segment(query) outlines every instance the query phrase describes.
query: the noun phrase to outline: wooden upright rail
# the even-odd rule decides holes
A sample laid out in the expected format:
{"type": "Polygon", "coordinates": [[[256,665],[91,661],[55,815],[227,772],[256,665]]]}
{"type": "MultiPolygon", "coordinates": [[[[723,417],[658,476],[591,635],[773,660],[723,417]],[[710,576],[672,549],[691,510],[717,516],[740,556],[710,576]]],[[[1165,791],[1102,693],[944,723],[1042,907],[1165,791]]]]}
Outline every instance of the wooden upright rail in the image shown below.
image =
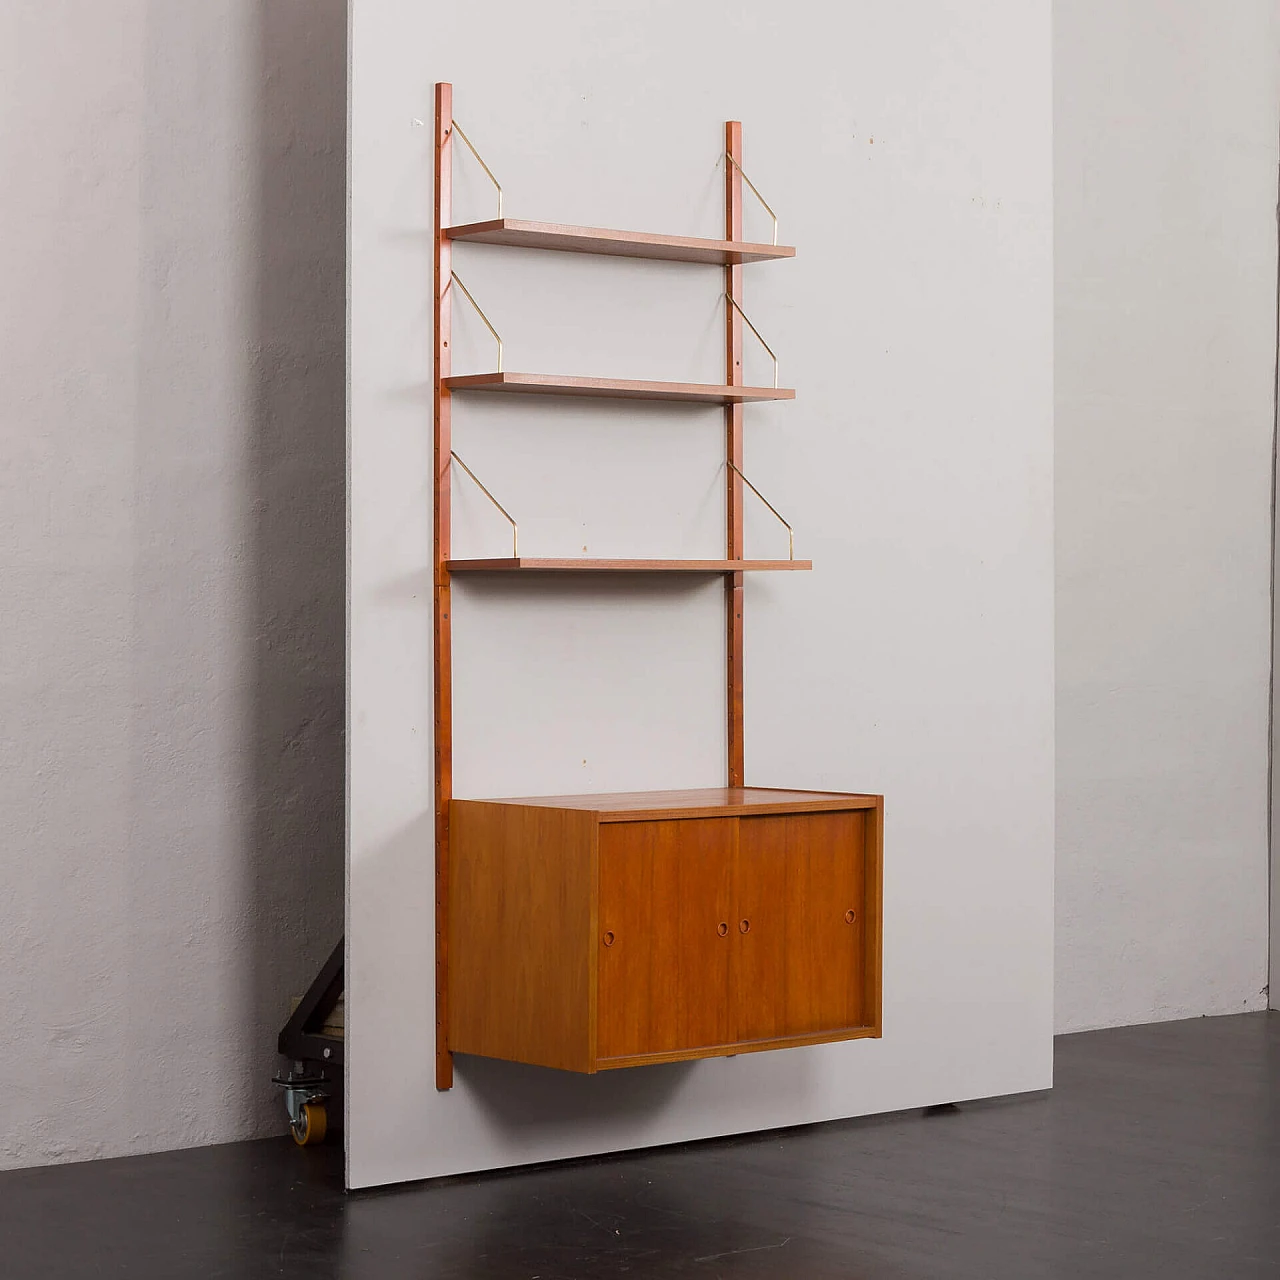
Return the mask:
{"type": "Polygon", "coordinates": [[[453,1087],[453,1062],[449,1045],[448,920],[450,807],[452,796],[452,704],[450,551],[451,541],[451,391],[444,381],[450,372],[451,308],[451,242],[443,232],[451,221],[452,153],[452,85],[438,82],[435,103],[434,293],[435,315],[433,393],[434,432],[433,449],[434,490],[433,495],[434,719],[435,817],[436,1031],[436,1087],[442,1091],[453,1087]]]}
{"type": "MultiPolygon", "coordinates": [[[[743,573],[739,571],[725,574],[727,710],[727,782],[732,787],[744,787],[744,674],[743,573]]],[[[730,403],[725,408],[726,438],[726,473],[726,559],[744,559],[743,488],[740,471],[743,466],[743,405],[730,403]]],[[[730,120],[725,126],[725,236],[728,241],[741,241],[743,232],[741,163],[742,123],[730,120]]],[[[744,379],[742,360],[743,334],[739,308],[725,302],[726,345],[725,384],[742,386],[744,379]]],[[[725,265],[725,291],[739,306],[743,304],[743,267],[739,264],[725,265]]]]}

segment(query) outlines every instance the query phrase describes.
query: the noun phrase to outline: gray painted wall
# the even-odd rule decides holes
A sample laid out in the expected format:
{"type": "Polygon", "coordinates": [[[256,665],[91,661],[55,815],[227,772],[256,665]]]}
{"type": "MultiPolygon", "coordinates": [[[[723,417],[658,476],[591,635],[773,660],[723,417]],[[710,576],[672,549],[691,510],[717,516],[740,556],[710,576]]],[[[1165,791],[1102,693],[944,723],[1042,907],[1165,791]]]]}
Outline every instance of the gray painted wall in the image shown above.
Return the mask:
{"type": "Polygon", "coordinates": [[[1057,655],[1058,820],[1056,1001],[1059,1030],[1265,1008],[1267,964],[1267,737],[1273,387],[1276,344],[1276,186],[1280,83],[1280,16],[1271,0],[1061,0],[1055,7],[1057,655]]]}
{"type": "Polygon", "coordinates": [[[340,0],[224,0],[196,5],[163,0],[45,0],[0,6],[0,174],[0,668],[0,1020],[0,1165],[22,1165],[224,1141],[281,1130],[282,1106],[269,1085],[277,1026],[342,930],[343,761],[342,748],[346,5],[340,0]]]}

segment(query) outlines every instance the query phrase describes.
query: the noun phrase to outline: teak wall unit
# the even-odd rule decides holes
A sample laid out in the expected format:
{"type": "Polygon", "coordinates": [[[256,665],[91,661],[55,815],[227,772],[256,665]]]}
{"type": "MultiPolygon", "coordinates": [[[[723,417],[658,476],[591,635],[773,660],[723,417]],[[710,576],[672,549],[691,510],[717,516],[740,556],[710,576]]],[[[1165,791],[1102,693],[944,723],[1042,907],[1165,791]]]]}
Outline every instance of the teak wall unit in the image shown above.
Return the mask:
{"type": "Polygon", "coordinates": [[[794,248],[744,241],[741,124],[725,125],[725,240],[629,232],[509,219],[496,219],[452,227],[452,159],[456,136],[485,164],[452,117],[452,86],[439,83],[435,100],[433,561],[435,754],[437,1089],[452,1087],[454,1051],[585,1072],[881,1034],[881,881],[883,805],[879,796],[748,788],[744,786],[743,572],[811,569],[809,561],[747,559],[743,525],[744,484],[767,502],[743,475],[743,405],[794,398],[794,390],[743,384],[743,266],[794,256],[794,248]],[[509,800],[454,800],[452,793],[451,577],[457,572],[720,573],[725,589],[727,787],[692,791],[509,800]],[[657,400],[723,405],[725,417],[726,533],[724,559],[549,559],[520,556],[514,519],[483,489],[513,527],[511,557],[453,560],[451,545],[452,396],[477,392],[657,400]],[[726,379],[720,385],[505,372],[485,373],[453,376],[450,352],[453,285],[452,246],[454,241],[709,264],[724,269],[726,379]]]}

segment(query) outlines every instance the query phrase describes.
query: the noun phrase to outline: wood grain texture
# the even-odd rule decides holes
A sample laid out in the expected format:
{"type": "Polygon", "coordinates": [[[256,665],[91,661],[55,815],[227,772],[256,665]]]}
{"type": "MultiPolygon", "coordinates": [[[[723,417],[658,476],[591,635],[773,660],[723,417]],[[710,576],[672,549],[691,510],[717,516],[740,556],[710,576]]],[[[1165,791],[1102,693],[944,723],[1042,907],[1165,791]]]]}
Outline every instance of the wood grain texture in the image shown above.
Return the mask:
{"type": "Polygon", "coordinates": [[[599,862],[599,975],[597,1056],[610,1057],[666,1052],[683,1053],[730,1039],[730,960],[734,822],[721,819],[680,819],[607,825],[601,828],[599,862]]]}
{"type": "Polygon", "coordinates": [[[863,1039],[877,1038],[879,1033],[873,1027],[861,1026],[841,1030],[817,1032],[805,1035],[780,1037],[754,1041],[730,1041],[725,1043],[702,1046],[696,1049],[636,1054],[596,1058],[595,1071],[602,1071],[682,1061],[691,1061],[749,1053],[760,1052],[863,1039]]]}
{"type": "Polygon", "coordinates": [[[863,847],[866,909],[864,984],[864,1020],[877,1038],[883,1034],[883,866],[884,798],[876,795],[874,808],[867,812],[863,847]]]}
{"type": "Polygon", "coordinates": [[[452,802],[450,931],[452,1050],[584,1072],[879,1035],[881,797],[754,788],[713,788],[685,791],[452,802]]]}
{"type": "MultiPolygon", "coordinates": [[[[739,571],[725,577],[726,678],[726,722],[727,782],[731,787],[745,784],[745,680],[744,579],[739,571]]],[[[744,489],[741,472],[744,464],[744,406],[739,402],[725,405],[726,558],[731,561],[743,560],[745,553],[743,505],[744,489]]],[[[742,123],[730,120],[725,127],[725,154],[723,162],[725,174],[725,233],[729,240],[741,239],[743,223],[741,163],[742,153],[742,123]]],[[[723,304],[725,319],[725,380],[729,385],[743,384],[743,325],[739,310],[727,301],[723,304]]],[[[728,262],[724,272],[725,292],[741,306],[744,302],[742,266],[728,262]]]]}
{"type": "Polygon", "coordinates": [[[865,890],[865,817],[862,813],[836,812],[742,818],[738,825],[735,901],[740,917],[734,932],[733,992],[734,1038],[745,1042],[787,1038],[864,1026],[866,903],[865,890]]]}
{"type": "Polygon", "coordinates": [[[592,1069],[596,887],[596,824],[593,816],[572,810],[453,801],[450,898],[450,1042],[451,1050],[581,1072],[592,1069]]]}
{"type": "Polygon", "coordinates": [[[693,573],[722,573],[738,574],[749,571],[804,571],[812,569],[812,560],[701,560],[645,559],[553,558],[508,557],[447,561],[447,567],[450,573],[469,572],[598,572],[693,573]]]}
{"type": "Polygon", "coordinates": [[[495,804],[561,808],[596,814],[601,822],[649,820],[686,817],[724,816],[875,809],[881,797],[867,794],[790,790],[786,789],[718,787],[640,792],[500,798],[486,801],[495,804]]]}
{"type": "Polygon", "coordinates": [[[451,397],[444,380],[450,372],[451,306],[451,245],[442,230],[451,217],[452,135],[452,86],[439,82],[435,88],[434,256],[433,449],[433,658],[435,853],[436,1024],[436,1087],[443,1090],[452,1087],[452,1061],[449,1049],[449,828],[452,787],[452,699],[450,551],[451,537],[451,397]]]}
{"type": "Polygon", "coordinates": [[[576,397],[616,398],[723,405],[738,403],[793,400],[795,389],[622,379],[546,374],[491,372],[445,378],[445,385],[452,391],[477,391],[501,393],[553,395],[576,397]]]}
{"type": "Polygon", "coordinates": [[[795,257],[794,247],[744,242],[739,237],[726,240],[625,231],[503,218],[451,227],[445,231],[449,239],[525,248],[721,265],[754,263],[795,257]]]}

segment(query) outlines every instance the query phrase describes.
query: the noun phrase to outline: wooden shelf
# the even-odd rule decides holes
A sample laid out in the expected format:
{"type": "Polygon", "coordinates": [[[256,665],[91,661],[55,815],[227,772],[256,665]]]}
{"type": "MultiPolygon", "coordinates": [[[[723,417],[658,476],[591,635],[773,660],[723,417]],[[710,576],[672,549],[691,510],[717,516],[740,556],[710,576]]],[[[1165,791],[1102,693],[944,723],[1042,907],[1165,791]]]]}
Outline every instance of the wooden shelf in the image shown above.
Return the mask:
{"type": "Polygon", "coordinates": [[[715,560],[637,559],[541,558],[518,557],[451,560],[445,562],[450,573],[479,571],[502,572],[575,572],[579,571],[602,572],[715,573],[752,571],[812,570],[812,560],[715,560]]]}
{"type": "Polygon", "coordinates": [[[444,234],[451,240],[548,250],[731,266],[795,257],[795,248],[787,246],[643,233],[502,218],[446,228],[444,234]]]}
{"type": "Polygon", "coordinates": [[[756,402],[790,400],[796,398],[794,389],[676,382],[663,382],[519,373],[485,373],[445,377],[440,382],[451,391],[477,391],[586,397],[633,399],[710,404],[723,406],[756,402]]]}

